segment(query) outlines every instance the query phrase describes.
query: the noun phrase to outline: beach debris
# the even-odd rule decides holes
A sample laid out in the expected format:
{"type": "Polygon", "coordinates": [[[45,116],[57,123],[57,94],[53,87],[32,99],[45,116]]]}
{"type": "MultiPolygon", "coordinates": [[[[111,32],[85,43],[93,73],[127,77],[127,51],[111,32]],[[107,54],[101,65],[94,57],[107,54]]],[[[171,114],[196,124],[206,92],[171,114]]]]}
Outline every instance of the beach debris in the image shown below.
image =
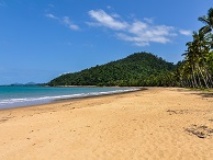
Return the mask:
{"type": "Polygon", "coordinates": [[[188,110],[172,110],[168,109],[167,111],[169,114],[170,115],[177,114],[181,114],[188,113],[188,110]]]}
{"type": "Polygon", "coordinates": [[[206,138],[210,136],[212,136],[213,132],[213,129],[208,127],[208,126],[203,125],[197,126],[199,125],[191,125],[190,127],[185,129],[190,135],[195,135],[199,138],[206,138]]]}

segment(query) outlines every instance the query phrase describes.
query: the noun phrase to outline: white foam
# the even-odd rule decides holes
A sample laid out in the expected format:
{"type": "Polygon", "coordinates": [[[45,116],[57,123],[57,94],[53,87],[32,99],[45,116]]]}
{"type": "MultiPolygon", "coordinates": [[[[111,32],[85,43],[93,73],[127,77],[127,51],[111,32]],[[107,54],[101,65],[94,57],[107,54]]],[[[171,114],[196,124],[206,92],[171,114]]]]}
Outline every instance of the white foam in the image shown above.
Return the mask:
{"type": "Polygon", "coordinates": [[[54,100],[66,99],[73,98],[78,98],[92,96],[105,95],[118,93],[134,91],[139,90],[138,88],[133,88],[129,89],[124,89],[111,91],[103,92],[97,92],[83,93],[67,95],[48,96],[39,97],[21,98],[16,98],[6,99],[0,100],[0,108],[6,107],[9,106],[22,106],[32,104],[38,104],[50,102],[54,100]]]}

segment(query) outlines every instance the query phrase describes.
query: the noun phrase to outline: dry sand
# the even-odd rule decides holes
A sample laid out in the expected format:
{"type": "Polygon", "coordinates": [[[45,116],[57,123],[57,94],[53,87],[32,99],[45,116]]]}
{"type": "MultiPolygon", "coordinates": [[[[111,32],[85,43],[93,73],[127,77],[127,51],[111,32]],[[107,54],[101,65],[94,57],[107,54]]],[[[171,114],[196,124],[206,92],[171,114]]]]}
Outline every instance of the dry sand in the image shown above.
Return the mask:
{"type": "Polygon", "coordinates": [[[157,160],[161,159],[176,160],[209,160],[213,158],[213,93],[204,93],[175,88],[149,88],[148,90],[116,95],[68,101],[53,104],[0,111],[0,160],[20,160],[24,159],[31,160],[36,159],[41,160],[45,159],[58,160],[66,159],[71,160],[145,160],[157,160]]]}

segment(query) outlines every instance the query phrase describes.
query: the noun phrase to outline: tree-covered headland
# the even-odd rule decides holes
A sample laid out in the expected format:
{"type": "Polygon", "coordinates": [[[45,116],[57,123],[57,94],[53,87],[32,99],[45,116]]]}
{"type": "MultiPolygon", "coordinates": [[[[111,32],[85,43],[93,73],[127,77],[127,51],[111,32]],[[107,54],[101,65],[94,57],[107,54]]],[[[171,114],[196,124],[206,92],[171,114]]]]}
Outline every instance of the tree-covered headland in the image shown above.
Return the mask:
{"type": "Polygon", "coordinates": [[[109,86],[164,86],[171,85],[167,83],[171,83],[170,78],[171,71],[175,70],[175,65],[164,60],[163,59],[151,54],[151,53],[142,52],[140,53],[136,53],[129,56],[125,58],[102,65],[83,70],[79,72],[66,74],[59,77],[50,81],[49,85],[53,86],[60,85],[88,85],[109,86]]]}

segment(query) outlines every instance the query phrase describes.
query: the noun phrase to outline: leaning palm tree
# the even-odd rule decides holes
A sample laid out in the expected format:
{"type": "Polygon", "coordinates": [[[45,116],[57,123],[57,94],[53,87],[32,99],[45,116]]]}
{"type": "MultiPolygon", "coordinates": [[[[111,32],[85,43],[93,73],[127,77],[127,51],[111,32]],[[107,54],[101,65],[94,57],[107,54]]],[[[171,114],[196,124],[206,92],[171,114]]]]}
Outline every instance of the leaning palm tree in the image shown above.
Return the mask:
{"type": "MultiPolygon", "coordinates": [[[[197,62],[196,67],[199,71],[205,84],[205,87],[208,88],[213,85],[212,82],[209,70],[209,67],[207,62],[207,58],[209,57],[210,50],[209,43],[212,41],[209,41],[209,40],[202,31],[197,32],[193,32],[193,47],[195,50],[195,54],[197,62]]],[[[208,35],[211,34],[210,32],[208,35]]]]}
{"type": "Polygon", "coordinates": [[[193,88],[197,88],[198,87],[196,79],[195,70],[196,72],[196,66],[195,68],[196,64],[197,57],[196,46],[192,44],[194,43],[192,42],[187,42],[189,43],[186,43],[187,48],[188,47],[187,51],[182,55],[185,55],[185,61],[186,61],[185,65],[189,65],[186,67],[184,67],[188,69],[188,71],[187,71],[190,75],[193,88]]]}
{"type": "Polygon", "coordinates": [[[193,41],[186,44],[187,48],[186,52],[183,55],[185,56],[184,63],[179,67],[179,71],[178,71],[181,84],[185,85],[189,85],[190,87],[203,88],[203,87],[208,88],[213,87],[213,8],[209,8],[207,15],[198,18],[198,20],[204,23],[205,25],[197,32],[193,32],[193,41]]]}
{"type": "Polygon", "coordinates": [[[211,8],[208,10],[207,17],[206,15],[198,18],[198,20],[204,23],[206,25],[199,30],[201,31],[205,34],[211,32],[213,28],[213,8],[211,8]]]}

